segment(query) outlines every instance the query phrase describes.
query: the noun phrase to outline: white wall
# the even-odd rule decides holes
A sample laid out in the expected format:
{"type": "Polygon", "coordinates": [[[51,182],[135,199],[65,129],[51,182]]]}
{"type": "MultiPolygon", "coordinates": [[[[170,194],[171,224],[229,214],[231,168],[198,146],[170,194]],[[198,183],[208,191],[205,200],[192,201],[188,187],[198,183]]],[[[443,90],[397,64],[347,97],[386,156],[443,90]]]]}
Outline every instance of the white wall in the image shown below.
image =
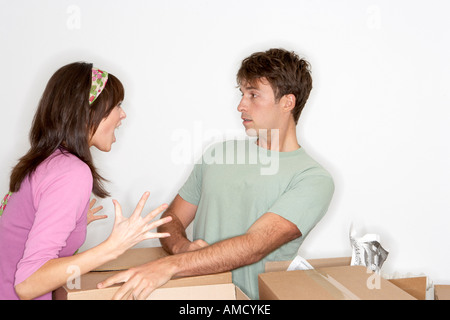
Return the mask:
{"type": "MultiPolygon", "coordinates": [[[[2,153],[0,160],[0,193],[7,193],[10,169],[28,148],[28,132],[36,105],[48,79],[62,65],[83,59],[118,76],[126,87],[125,109],[128,116],[110,153],[104,154],[93,150],[96,164],[111,182],[108,186],[114,198],[119,200],[126,212],[131,212],[143,191],[152,191],[147,210],[172,200],[192,168],[194,160],[213,137],[242,134],[240,116],[236,109],[240,96],[235,86],[235,75],[241,60],[253,52],[274,47],[283,47],[296,51],[312,63],[314,88],[298,127],[298,135],[301,145],[334,175],[337,190],[328,213],[304,243],[299,252],[306,258],[351,255],[348,230],[352,221],[360,233],[376,233],[380,235],[382,245],[391,252],[383,268],[386,272],[425,273],[436,283],[450,283],[449,265],[450,185],[449,111],[450,57],[448,12],[450,8],[448,1],[332,1],[261,1],[143,1],[124,1],[0,0],[0,77],[2,153]]],[[[112,229],[113,209],[111,198],[101,201],[110,217],[88,226],[88,238],[82,249],[87,249],[106,239],[112,229]]],[[[157,246],[159,241],[148,241],[138,246],[157,246]]]]}

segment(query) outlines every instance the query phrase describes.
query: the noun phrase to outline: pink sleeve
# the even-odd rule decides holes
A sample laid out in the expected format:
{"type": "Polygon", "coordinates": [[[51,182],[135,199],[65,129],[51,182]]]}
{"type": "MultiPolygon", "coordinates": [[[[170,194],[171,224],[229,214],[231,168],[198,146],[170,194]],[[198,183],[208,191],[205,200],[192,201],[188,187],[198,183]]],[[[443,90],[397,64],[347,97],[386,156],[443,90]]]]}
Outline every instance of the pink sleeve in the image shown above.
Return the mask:
{"type": "Polygon", "coordinates": [[[32,178],[33,200],[36,212],[34,221],[25,245],[24,255],[18,264],[15,281],[15,285],[21,283],[48,261],[59,257],[59,253],[66,245],[66,241],[80,219],[86,219],[84,215],[92,190],[92,175],[88,166],[78,159],[74,160],[72,157],[60,156],[47,163],[41,171],[36,170],[32,178]]]}

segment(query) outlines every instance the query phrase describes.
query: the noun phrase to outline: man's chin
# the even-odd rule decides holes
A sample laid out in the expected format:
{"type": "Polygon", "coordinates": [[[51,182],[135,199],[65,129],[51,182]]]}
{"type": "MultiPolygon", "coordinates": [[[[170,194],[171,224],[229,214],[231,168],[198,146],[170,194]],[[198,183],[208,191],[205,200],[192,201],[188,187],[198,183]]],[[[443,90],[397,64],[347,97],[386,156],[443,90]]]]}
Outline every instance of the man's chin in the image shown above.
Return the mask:
{"type": "Polygon", "coordinates": [[[256,129],[250,128],[245,130],[247,135],[251,137],[256,137],[258,136],[257,131],[256,129]]]}

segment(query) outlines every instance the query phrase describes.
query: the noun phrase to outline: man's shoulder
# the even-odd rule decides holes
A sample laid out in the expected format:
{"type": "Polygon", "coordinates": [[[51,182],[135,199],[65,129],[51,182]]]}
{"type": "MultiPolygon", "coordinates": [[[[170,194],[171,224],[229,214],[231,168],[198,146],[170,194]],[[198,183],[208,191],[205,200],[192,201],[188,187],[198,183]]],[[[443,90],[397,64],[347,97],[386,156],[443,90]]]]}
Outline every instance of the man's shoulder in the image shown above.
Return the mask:
{"type": "Polygon", "coordinates": [[[298,175],[303,177],[308,176],[320,176],[325,179],[334,180],[331,174],[321,163],[321,162],[312,157],[310,154],[303,149],[301,153],[295,158],[291,169],[295,171],[298,175]]]}

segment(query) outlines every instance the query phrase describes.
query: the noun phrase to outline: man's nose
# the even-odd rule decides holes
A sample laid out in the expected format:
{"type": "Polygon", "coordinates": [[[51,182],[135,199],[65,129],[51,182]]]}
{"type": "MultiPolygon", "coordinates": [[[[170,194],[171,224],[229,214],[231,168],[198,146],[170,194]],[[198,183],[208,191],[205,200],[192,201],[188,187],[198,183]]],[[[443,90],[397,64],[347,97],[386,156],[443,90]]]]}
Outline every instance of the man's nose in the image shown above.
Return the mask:
{"type": "Polygon", "coordinates": [[[247,108],[243,97],[237,107],[238,112],[241,112],[246,111],[246,107],[247,108]]]}

